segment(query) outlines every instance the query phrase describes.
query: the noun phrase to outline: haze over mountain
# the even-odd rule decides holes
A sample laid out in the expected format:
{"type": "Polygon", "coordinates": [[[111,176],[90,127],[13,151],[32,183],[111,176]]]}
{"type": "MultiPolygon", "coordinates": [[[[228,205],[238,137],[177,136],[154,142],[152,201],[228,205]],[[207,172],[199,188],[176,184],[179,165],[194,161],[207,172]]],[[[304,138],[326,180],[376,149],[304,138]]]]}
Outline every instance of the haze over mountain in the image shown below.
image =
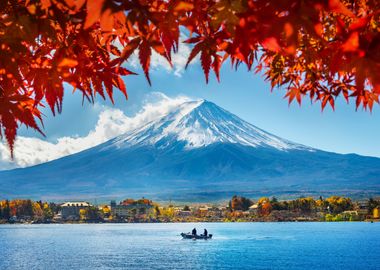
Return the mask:
{"type": "Polygon", "coordinates": [[[194,200],[213,200],[226,198],[236,193],[251,196],[258,196],[262,194],[336,194],[364,195],[380,193],[380,159],[352,154],[345,155],[321,151],[283,139],[262,130],[208,101],[201,100],[186,102],[162,117],[97,146],[73,155],[28,168],[0,172],[0,197],[19,197],[55,199],[78,198],[106,198],[144,196],[155,199],[194,200]]]}

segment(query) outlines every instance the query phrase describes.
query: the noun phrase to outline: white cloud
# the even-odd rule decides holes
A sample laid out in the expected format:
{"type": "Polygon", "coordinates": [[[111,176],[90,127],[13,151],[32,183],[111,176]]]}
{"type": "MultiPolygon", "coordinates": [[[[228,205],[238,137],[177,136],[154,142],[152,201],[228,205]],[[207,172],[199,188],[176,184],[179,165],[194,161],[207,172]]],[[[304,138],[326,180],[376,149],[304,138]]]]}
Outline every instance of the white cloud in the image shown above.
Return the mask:
{"type": "Polygon", "coordinates": [[[9,150],[4,142],[0,142],[0,170],[4,170],[35,165],[56,159],[65,156],[79,152],[97,145],[124,133],[137,128],[148,122],[163,116],[171,110],[184,102],[191,100],[185,96],[179,96],[171,99],[162,93],[154,92],[147,97],[141,110],[135,116],[131,117],[126,116],[121,110],[107,107],[103,107],[96,125],[94,129],[89,132],[85,137],[61,137],[54,143],[49,142],[36,138],[18,136],[15,145],[15,157],[12,162],[9,150]]]}

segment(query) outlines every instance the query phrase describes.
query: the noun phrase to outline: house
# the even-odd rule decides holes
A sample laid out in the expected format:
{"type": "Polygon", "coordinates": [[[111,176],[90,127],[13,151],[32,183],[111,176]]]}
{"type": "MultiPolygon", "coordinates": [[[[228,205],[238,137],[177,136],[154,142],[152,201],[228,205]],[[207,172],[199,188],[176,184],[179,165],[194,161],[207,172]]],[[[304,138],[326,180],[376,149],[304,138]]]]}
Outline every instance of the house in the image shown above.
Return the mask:
{"type": "Polygon", "coordinates": [[[356,209],[359,215],[366,216],[368,213],[369,206],[368,204],[368,200],[359,200],[357,203],[357,209],[356,209]]]}
{"type": "Polygon", "coordinates": [[[174,215],[178,217],[188,217],[192,215],[192,209],[191,211],[190,207],[186,206],[184,207],[174,207],[174,215]]]}
{"type": "Polygon", "coordinates": [[[198,210],[201,212],[205,213],[209,211],[212,207],[208,206],[201,206],[198,210]]]}
{"type": "Polygon", "coordinates": [[[211,207],[208,211],[210,216],[220,218],[223,216],[223,211],[218,207],[215,206],[211,207]]]}
{"type": "Polygon", "coordinates": [[[209,206],[202,206],[198,208],[197,211],[197,216],[200,217],[205,217],[210,216],[210,215],[209,211],[213,208],[209,206]]]}
{"type": "Polygon", "coordinates": [[[248,211],[250,211],[248,212],[252,215],[257,215],[259,212],[259,206],[258,204],[254,204],[250,206],[248,211]]]}
{"type": "Polygon", "coordinates": [[[79,220],[80,216],[80,210],[88,208],[92,206],[87,202],[67,202],[61,205],[61,218],[64,220],[79,220]]]}
{"type": "Polygon", "coordinates": [[[58,213],[54,215],[53,220],[57,222],[61,221],[62,219],[62,212],[61,211],[59,212],[58,213]]]}
{"type": "Polygon", "coordinates": [[[192,212],[189,210],[175,209],[175,215],[179,217],[187,217],[191,216],[192,212]]]}
{"type": "Polygon", "coordinates": [[[358,211],[353,210],[349,210],[347,211],[343,211],[342,214],[345,215],[352,215],[350,216],[354,215],[358,215],[359,214],[358,211]]]}
{"type": "Polygon", "coordinates": [[[153,213],[154,207],[151,202],[152,201],[143,201],[141,200],[137,201],[133,201],[129,199],[124,201],[117,205],[115,201],[111,201],[111,212],[112,216],[116,216],[120,218],[144,218],[150,214],[153,213]]]}

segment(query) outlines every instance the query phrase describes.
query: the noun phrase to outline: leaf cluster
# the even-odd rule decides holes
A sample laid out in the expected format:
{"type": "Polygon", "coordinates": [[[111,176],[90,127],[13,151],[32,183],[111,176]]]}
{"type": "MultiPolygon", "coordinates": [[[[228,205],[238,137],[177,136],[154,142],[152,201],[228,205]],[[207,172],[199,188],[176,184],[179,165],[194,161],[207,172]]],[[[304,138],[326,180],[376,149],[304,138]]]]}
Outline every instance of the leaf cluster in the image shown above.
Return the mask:
{"type": "Polygon", "coordinates": [[[337,97],[342,96],[348,101],[353,98],[357,106],[372,110],[374,103],[379,103],[380,85],[380,2],[375,0],[317,0],[313,1],[295,0],[144,0],[3,0],[0,5],[0,135],[5,137],[12,152],[19,125],[23,124],[43,134],[41,128],[42,120],[41,107],[48,105],[53,113],[62,111],[65,85],[69,85],[76,91],[80,91],[85,99],[93,103],[96,95],[113,100],[113,92],[115,88],[127,96],[127,90],[122,77],[136,73],[125,68],[125,63],[133,53],[137,54],[143,71],[150,85],[151,81],[149,74],[152,51],[156,52],[172,64],[172,54],[178,51],[180,31],[185,31],[190,37],[184,42],[192,45],[187,65],[199,55],[207,83],[212,70],[219,81],[221,66],[229,59],[233,67],[244,65],[250,70],[262,74],[272,87],[285,89],[289,104],[295,99],[299,104],[306,95],[314,102],[319,101],[323,110],[328,103],[333,109],[337,97]]]}

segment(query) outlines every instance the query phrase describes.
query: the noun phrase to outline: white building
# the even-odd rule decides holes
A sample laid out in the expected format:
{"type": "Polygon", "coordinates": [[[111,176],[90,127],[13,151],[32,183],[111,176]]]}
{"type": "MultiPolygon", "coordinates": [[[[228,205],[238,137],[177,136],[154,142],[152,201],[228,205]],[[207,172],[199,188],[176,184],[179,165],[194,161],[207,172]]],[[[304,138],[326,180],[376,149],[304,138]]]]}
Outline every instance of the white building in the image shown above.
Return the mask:
{"type": "Polygon", "coordinates": [[[81,209],[85,209],[91,207],[91,205],[87,202],[67,202],[61,205],[61,215],[62,219],[67,220],[78,220],[80,217],[80,211],[81,209]]]}
{"type": "Polygon", "coordinates": [[[252,214],[257,215],[259,211],[259,206],[258,204],[254,204],[250,206],[249,209],[249,213],[252,214]]]}
{"type": "Polygon", "coordinates": [[[113,216],[116,216],[122,218],[126,218],[143,217],[152,213],[153,209],[153,205],[149,204],[138,203],[126,204],[122,204],[116,205],[115,202],[111,202],[111,212],[113,216]]]}

